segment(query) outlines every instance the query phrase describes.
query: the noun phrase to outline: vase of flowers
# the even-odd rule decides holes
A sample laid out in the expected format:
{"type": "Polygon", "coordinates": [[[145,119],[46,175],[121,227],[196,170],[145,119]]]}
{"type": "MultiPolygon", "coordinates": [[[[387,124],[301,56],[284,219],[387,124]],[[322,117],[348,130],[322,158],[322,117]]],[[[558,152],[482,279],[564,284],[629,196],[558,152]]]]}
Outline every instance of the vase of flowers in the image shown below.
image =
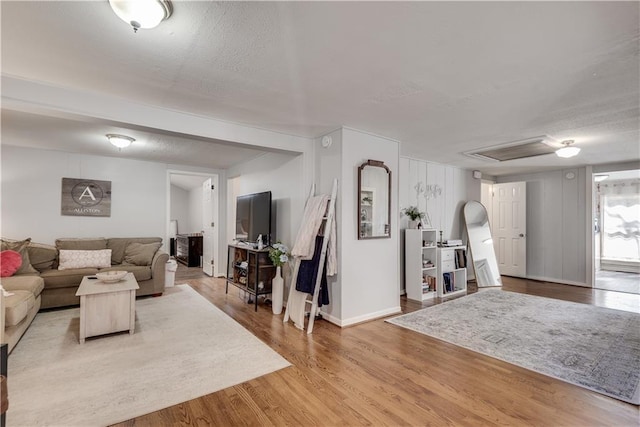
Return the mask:
{"type": "Polygon", "coordinates": [[[417,228],[417,226],[421,219],[425,217],[425,213],[420,211],[417,206],[410,206],[403,209],[401,213],[409,217],[410,221],[409,222],[409,228],[413,229],[417,228]]]}
{"type": "Polygon", "coordinates": [[[269,256],[272,262],[276,267],[276,272],[274,277],[272,280],[272,310],[273,314],[281,314],[283,306],[284,282],[281,270],[282,266],[289,261],[289,250],[286,245],[279,242],[273,245],[269,252],[269,256]]]}

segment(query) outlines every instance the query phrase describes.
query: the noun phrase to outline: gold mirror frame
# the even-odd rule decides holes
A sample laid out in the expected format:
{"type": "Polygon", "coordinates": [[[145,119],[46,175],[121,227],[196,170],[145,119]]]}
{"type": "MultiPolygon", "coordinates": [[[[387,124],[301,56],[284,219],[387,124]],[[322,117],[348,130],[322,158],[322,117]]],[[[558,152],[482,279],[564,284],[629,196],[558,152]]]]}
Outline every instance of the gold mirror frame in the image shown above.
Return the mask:
{"type": "MultiPolygon", "coordinates": [[[[382,161],[372,160],[370,159],[358,167],[358,208],[356,213],[357,223],[357,234],[359,240],[385,238],[391,238],[391,171],[382,161]],[[384,172],[387,183],[372,183],[376,175],[366,176],[365,168],[379,168],[384,172]],[[386,204],[386,210],[383,208],[386,204]]],[[[378,176],[382,178],[383,174],[378,176]]],[[[374,173],[374,169],[370,170],[374,173]]]]}

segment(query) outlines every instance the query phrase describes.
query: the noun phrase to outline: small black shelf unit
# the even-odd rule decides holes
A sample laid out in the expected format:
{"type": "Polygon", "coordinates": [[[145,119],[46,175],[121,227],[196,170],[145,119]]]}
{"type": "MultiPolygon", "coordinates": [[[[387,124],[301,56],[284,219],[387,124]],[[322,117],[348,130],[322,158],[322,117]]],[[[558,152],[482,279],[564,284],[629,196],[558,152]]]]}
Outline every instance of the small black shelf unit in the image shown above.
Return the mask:
{"type": "Polygon", "coordinates": [[[178,234],[176,237],[176,259],[183,264],[189,267],[202,267],[203,236],[199,233],[194,233],[192,234],[178,234]]]}
{"type": "Polygon", "coordinates": [[[229,244],[228,247],[228,261],[227,276],[225,292],[228,293],[229,284],[233,285],[250,294],[255,301],[255,310],[257,312],[258,296],[272,293],[272,280],[275,275],[276,268],[269,257],[269,250],[265,248],[261,250],[242,245],[229,244]]]}

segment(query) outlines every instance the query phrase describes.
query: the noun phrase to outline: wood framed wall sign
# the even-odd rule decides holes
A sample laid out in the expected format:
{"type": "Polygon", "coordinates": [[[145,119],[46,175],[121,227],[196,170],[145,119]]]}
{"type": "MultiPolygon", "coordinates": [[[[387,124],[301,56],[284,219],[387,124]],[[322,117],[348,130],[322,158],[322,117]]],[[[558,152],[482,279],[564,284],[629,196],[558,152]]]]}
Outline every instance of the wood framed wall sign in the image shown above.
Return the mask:
{"type": "Polygon", "coordinates": [[[111,203],[111,181],[105,181],[86,179],[62,178],[61,205],[61,214],[68,216],[87,216],[110,217],[111,203]]]}

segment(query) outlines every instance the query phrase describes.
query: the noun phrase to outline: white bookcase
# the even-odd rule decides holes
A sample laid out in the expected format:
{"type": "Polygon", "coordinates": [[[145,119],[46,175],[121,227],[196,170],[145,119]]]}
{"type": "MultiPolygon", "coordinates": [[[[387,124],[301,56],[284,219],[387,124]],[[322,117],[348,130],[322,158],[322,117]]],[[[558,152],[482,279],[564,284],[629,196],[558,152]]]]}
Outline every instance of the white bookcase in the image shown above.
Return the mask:
{"type": "Polygon", "coordinates": [[[437,294],[437,267],[438,269],[437,258],[438,254],[437,247],[437,231],[434,229],[405,229],[405,288],[408,299],[419,301],[423,301],[435,298],[437,294]]]}
{"type": "Polygon", "coordinates": [[[438,255],[437,256],[438,263],[437,264],[438,269],[437,276],[437,296],[443,298],[464,294],[467,292],[467,275],[466,268],[457,268],[456,263],[456,249],[466,249],[466,246],[453,246],[451,247],[441,247],[437,248],[438,255]],[[448,280],[444,278],[446,273],[448,280]]]}

